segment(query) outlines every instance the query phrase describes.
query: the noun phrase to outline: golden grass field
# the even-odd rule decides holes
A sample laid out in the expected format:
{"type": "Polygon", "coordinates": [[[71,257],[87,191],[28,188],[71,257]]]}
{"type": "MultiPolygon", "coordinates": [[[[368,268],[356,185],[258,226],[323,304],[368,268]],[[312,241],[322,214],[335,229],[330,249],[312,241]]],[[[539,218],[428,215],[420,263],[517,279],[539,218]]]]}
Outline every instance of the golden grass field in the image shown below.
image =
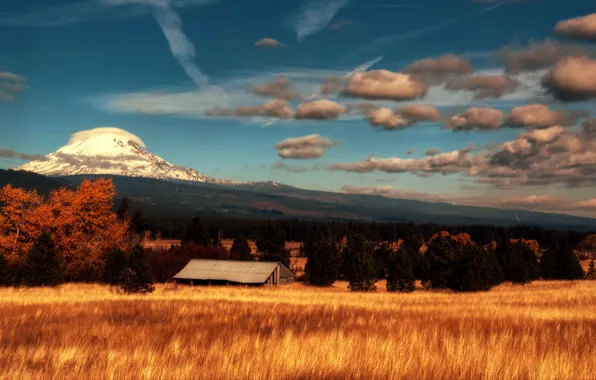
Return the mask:
{"type": "Polygon", "coordinates": [[[66,285],[53,289],[0,289],[0,379],[334,379],[596,379],[596,282],[537,282],[524,286],[503,285],[487,293],[466,294],[420,291],[410,294],[384,293],[384,284],[379,284],[379,293],[348,293],[345,282],[328,289],[311,288],[299,283],[279,288],[157,286],[155,293],[146,296],[117,294],[99,285],[66,285]]]}

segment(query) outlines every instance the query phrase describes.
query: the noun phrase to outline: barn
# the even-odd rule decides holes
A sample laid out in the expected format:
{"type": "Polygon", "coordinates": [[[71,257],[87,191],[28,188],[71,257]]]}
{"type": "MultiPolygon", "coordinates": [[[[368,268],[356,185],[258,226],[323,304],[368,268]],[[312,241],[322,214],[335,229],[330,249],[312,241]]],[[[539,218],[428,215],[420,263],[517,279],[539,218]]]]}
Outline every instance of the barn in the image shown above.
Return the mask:
{"type": "Polygon", "coordinates": [[[272,285],[277,286],[283,284],[289,284],[294,282],[295,274],[280,262],[262,262],[223,260],[192,259],[180,272],[173,277],[176,282],[195,284],[236,284],[259,285],[272,285]]]}

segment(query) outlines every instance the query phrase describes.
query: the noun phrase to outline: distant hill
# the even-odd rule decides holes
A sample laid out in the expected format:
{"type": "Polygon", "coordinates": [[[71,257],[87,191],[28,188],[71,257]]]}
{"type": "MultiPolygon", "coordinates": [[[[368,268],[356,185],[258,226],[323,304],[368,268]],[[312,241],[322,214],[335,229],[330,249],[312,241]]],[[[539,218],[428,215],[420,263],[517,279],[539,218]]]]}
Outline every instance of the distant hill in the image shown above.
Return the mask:
{"type": "Polygon", "coordinates": [[[10,184],[15,187],[24,188],[30,190],[36,189],[41,194],[47,194],[51,191],[70,185],[68,181],[64,181],[56,178],[51,178],[31,172],[7,170],[0,169],[0,188],[8,184],[10,184]]]}
{"type": "MultiPolygon", "coordinates": [[[[441,224],[490,224],[502,226],[522,224],[535,225],[554,228],[586,231],[596,229],[596,219],[566,215],[527,211],[455,205],[447,203],[388,198],[380,196],[348,194],[306,190],[288,186],[234,187],[185,181],[168,181],[136,177],[108,176],[113,179],[119,195],[128,197],[147,214],[181,217],[188,217],[198,215],[268,218],[334,219],[345,220],[409,222],[433,222],[441,224]]],[[[66,181],[76,186],[85,179],[95,179],[99,176],[84,175],[80,176],[59,177],[61,181],[66,181]]]]}

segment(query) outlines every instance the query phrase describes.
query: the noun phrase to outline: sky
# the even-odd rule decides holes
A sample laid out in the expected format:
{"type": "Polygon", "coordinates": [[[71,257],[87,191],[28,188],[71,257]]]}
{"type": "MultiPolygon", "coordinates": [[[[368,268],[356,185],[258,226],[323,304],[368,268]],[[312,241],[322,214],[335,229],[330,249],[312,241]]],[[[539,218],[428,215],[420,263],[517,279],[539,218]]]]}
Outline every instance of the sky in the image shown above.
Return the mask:
{"type": "Polygon", "coordinates": [[[143,139],[147,150],[175,164],[187,166],[217,178],[252,181],[270,180],[307,189],[370,194],[464,204],[559,212],[596,217],[596,97],[596,7],[592,1],[510,0],[419,0],[415,1],[361,0],[291,0],[280,2],[225,0],[0,0],[0,168],[14,167],[66,145],[73,133],[107,126],[123,129],[143,139]]]}

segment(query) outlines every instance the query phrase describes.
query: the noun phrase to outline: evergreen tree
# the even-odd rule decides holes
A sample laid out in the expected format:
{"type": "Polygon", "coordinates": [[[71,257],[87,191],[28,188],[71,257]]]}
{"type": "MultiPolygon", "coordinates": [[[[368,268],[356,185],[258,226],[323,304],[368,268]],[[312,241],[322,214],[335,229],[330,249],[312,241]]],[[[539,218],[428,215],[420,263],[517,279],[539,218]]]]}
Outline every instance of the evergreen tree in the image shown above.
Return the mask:
{"type": "Polygon", "coordinates": [[[589,264],[588,272],[586,274],[586,279],[589,280],[596,280],[596,271],[594,259],[592,259],[589,264]]]}
{"type": "Polygon", "coordinates": [[[425,272],[423,278],[423,285],[425,288],[440,289],[445,289],[453,287],[459,281],[457,267],[462,254],[462,246],[448,237],[439,236],[430,243],[424,257],[425,272]]]}
{"type": "Polygon", "coordinates": [[[543,278],[548,279],[570,280],[583,279],[585,275],[580,263],[572,248],[566,244],[552,247],[544,253],[540,261],[540,266],[542,270],[543,278]]]}
{"type": "Polygon", "coordinates": [[[205,247],[209,247],[210,243],[210,238],[208,230],[199,217],[194,217],[191,222],[187,229],[182,241],[183,244],[193,243],[197,245],[205,247]]]}
{"type": "Polygon", "coordinates": [[[123,277],[121,287],[126,293],[151,293],[154,289],[153,280],[151,272],[145,261],[145,254],[144,249],[140,244],[134,247],[127,261],[126,267],[123,273],[123,277]]]}
{"type": "Polygon", "coordinates": [[[117,212],[117,215],[119,219],[124,220],[122,219],[126,219],[129,217],[130,209],[130,202],[129,200],[126,196],[121,199],[117,212]]]}
{"type": "Polygon", "coordinates": [[[309,251],[307,253],[308,257],[305,269],[310,284],[317,286],[331,286],[339,276],[339,273],[341,257],[339,250],[336,244],[327,240],[323,240],[310,245],[309,251]]]}
{"type": "Polygon", "coordinates": [[[494,256],[494,252],[472,244],[466,244],[463,248],[463,254],[457,265],[457,275],[451,285],[451,289],[455,291],[467,292],[480,291],[488,291],[496,284],[495,273],[499,273],[495,266],[499,264],[494,256]]]}
{"type": "Polygon", "coordinates": [[[22,267],[23,279],[24,283],[29,286],[54,286],[63,282],[63,272],[58,257],[58,253],[53,240],[49,234],[45,232],[38,237],[30,251],[28,252],[22,267]]]}
{"type": "Polygon", "coordinates": [[[0,286],[9,285],[12,283],[12,282],[9,275],[9,271],[8,264],[2,252],[0,252],[0,286]]]}
{"type": "Polygon", "coordinates": [[[382,279],[386,278],[386,273],[388,265],[389,258],[392,253],[391,247],[385,241],[376,248],[374,252],[375,264],[375,274],[377,279],[382,279]]]}
{"type": "Polygon", "coordinates": [[[347,244],[343,252],[343,257],[346,281],[349,281],[349,289],[353,291],[372,291],[376,290],[375,281],[375,263],[372,244],[366,240],[362,234],[351,234],[348,239],[347,244]]]}
{"type": "Polygon", "coordinates": [[[415,278],[410,255],[402,248],[396,251],[392,251],[388,257],[387,272],[387,291],[394,292],[394,291],[403,292],[413,292],[415,289],[415,278]]]}
{"type": "Polygon", "coordinates": [[[258,251],[262,253],[260,260],[263,261],[279,261],[287,267],[290,267],[290,252],[285,247],[285,231],[279,222],[268,222],[264,232],[260,239],[257,240],[256,244],[258,251]]]}
{"type": "Polygon", "coordinates": [[[252,251],[247,239],[241,234],[236,237],[230,250],[230,254],[231,258],[239,260],[250,261],[254,261],[254,258],[252,254],[252,251]]]}
{"type": "Polygon", "coordinates": [[[102,280],[105,284],[113,285],[117,285],[121,283],[123,278],[123,273],[127,263],[123,250],[113,250],[109,251],[105,258],[104,269],[102,280]]]}
{"type": "Polygon", "coordinates": [[[412,267],[414,272],[415,278],[422,279],[423,275],[422,270],[423,255],[420,253],[420,249],[424,241],[423,237],[420,235],[415,233],[410,229],[407,234],[403,240],[402,247],[402,251],[409,256],[412,267]]]}
{"type": "Polygon", "coordinates": [[[503,280],[518,284],[525,284],[540,278],[541,274],[540,266],[535,253],[533,249],[523,242],[501,241],[497,243],[496,252],[498,260],[503,272],[503,280]]]}

